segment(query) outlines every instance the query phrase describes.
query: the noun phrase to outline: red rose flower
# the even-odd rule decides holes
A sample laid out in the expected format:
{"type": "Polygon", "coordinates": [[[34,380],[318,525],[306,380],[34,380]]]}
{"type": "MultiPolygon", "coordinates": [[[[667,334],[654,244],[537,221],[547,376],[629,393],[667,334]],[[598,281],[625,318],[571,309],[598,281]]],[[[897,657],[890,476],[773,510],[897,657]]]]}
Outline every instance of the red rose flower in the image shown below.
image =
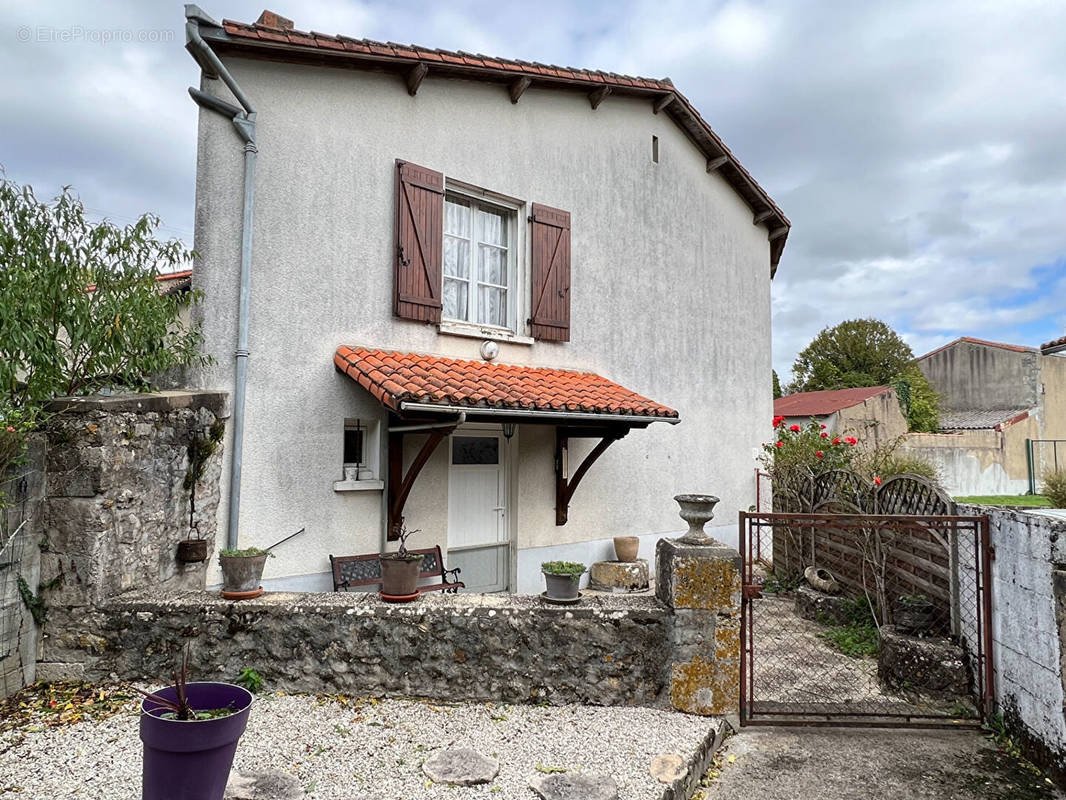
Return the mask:
{"type": "Polygon", "coordinates": [[[785,420],[785,416],[773,416],[773,427],[777,427],[785,420]]]}
{"type": "Polygon", "coordinates": [[[820,435],[822,437],[821,438],[825,439],[828,438],[828,433],[823,431],[820,435]]]}
{"type": "Polygon", "coordinates": [[[833,441],[832,439],[832,444],[834,445],[838,445],[842,442],[841,441],[839,437],[834,437],[833,441]]]}
{"type": "Polygon", "coordinates": [[[799,432],[801,427],[797,424],[792,424],[789,429],[793,432],[799,432]]]}
{"type": "Polygon", "coordinates": [[[783,446],[783,442],[782,441],[778,441],[775,443],[775,447],[779,448],[783,446]]]}
{"type": "Polygon", "coordinates": [[[827,426],[826,424],[822,424],[821,423],[820,428],[823,429],[823,430],[827,428],[827,426]]]}
{"type": "Polygon", "coordinates": [[[825,457],[824,456],[824,453],[821,451],[817,451],[816,453],[816,457],[821,458],[825,457]]]}
{"type": "Polygon", "coordinates": [[[880,477],[875,476],[872,481],[877,485],[881,485],[882,481],[880,477]]]}

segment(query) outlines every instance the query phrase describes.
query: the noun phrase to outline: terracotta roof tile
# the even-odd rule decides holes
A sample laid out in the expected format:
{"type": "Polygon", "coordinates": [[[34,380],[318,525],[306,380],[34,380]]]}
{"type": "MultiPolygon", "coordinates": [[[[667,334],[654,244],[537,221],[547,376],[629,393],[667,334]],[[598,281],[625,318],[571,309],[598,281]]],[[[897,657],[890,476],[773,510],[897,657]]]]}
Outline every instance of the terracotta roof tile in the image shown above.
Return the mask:
{"type": "MultiPolygon", "coordinates": [[[[551,66],[522,60],[457,53],[413,45],[386,45],[371,40],[329,36],[319,33],[290,35],[288,39],[277,39],[278,29],[223,19],[222,26],[230,44],[239,45],[266,38],[300,48],[312,47],[376,55],[409,62],[425,61],[448,64],[448,70],[477,69],[478,77],[485,78],[485,70],[491,70],[503,78],[512,73],[593,85],[602,84],[622,89],[644,92],[671,92],[681,101],[677,105],[678,113],[691,117],[692,123],[678,119],[678,125],[690,131],[693,123],[698,129],[709,158],[717,157],[719,153],[729,156],[732,169],[722,172],[726,179],[735,184],[756,210],[763,208],[771,210],[776,218],[776,224],[789,228],[791,224],[782,211],[751,175],[733,156],[710,126],[668,78],[658,79],[568,67],[551,66]]],[[[775,270],[787,237],[778,237],[771,244],[771,264],[775,270]]]]}
{"type": "Polygon", "coordinates": [[[1045,343],[1041,345],[1041,350],[1044,351],[1060,348],[1066,345],[1066,335],[1057,339],[1045,343]]]}
{"type": "Polygon", "coordinates": [[[868,399],[889,391],[895,391],[889,386],[877,386],[835,390],[818,391],[790,394],[774,400],[774,416],[801,417],[824,416],[857,405],[868,399]]]}
{"type": "Polygon", "coordinates": [[[483,407],[546,412],[575,411],[669,419],[678,419],[677,411],[646,398],[594,373],[500,364],[342,346],[335,352],[334,361],[336,368],[355,380],[388,408],[398,412],[403,401],[475,408],[483,407]]]}
{"type": "Polygon", "coordinates": [[[931,351],[918,358],[921,359],[927,358],[935,354],[961,343],[966,343],[998,348],[1015,352],[1024,353],[1035,352],[1036,348],[997,342],[964,336],[957,339],[931,351]]]}

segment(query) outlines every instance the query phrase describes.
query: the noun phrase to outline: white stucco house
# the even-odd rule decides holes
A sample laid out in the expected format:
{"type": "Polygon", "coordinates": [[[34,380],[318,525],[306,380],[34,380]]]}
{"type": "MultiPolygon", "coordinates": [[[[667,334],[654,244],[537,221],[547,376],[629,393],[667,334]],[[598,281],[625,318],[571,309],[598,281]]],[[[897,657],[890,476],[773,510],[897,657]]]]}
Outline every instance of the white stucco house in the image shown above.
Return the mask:
{"type": "Polygon", "coordinates": [[[735,542],[736,515],[755,501],[754,459],[771,421],[770,287],[790,222],[671,82],[311,33],[268,11],[255,23],[215,22],[196,6],[187,6],[188,49],[202,68],[201,86],[190,91],[199,105],[194,283],[206,296],[198,311],[213,364],[199,376],[201,387],[228,390],[233,402],[227,434],[220,545],[266,546],[301,528],[304,533],[276,549],[265,576],[266,588],[330,590],[329,555],[372,553],[391,548],[396,525],[422,530],[408,545],[444,547],[448,567],[460,566],[468,590],[540,592],[539,563],[562,558],[589,562],[613,557],[612,536],[639,535],[646,556],[658,538],[685,529],[672,495],[692,490],[717,494],[719,537],[735,542]]]}

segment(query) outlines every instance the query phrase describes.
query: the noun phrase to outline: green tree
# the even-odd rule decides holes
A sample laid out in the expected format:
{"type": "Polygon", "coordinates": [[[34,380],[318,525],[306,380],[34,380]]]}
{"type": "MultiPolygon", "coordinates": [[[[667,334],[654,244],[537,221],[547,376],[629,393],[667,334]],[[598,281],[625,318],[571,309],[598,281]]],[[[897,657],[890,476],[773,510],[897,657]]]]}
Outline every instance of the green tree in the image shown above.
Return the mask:
{"type": "Polygon", "coordinates": [[[782,390],[779,378],[776,370],[772,370],[772,376],[773,398],[778,400],[782,395],[782,390]]]}
{"type": "MultiPolygon", "coordinates": [[[[0,421],[17,416],[25,427],[48,401],[57,396],[95,393],[106,387],[151,388],[153,377],[170,368],[207,361],[199,352],[200,333],[179,321],[182,298],[160,294],[157,275],[188,263],[191,255],[180,241],[159,241],[153,236],[160,220],[149,213],[124,228],[107,221],[96,223],[86,220],[83,205],[67,187],[49,204],[37,200],[31,187],[21,185],[0,178],[0,335],[0,421]]],[[[198,302],[199,295],[194,293],[190,302],[198,302]]]]}
{"type": "Polygon", "coordinates": [[[794,392],[826,390],[884,385],[894,385],[901,403],[901,407],[911,431],[936,431],[938,423],[939,398],[916,364],[911,348],[884,322],[874,319],[847,320],[835,326],[823,329],[797,357],[792,369],[793,379],[789,389],[794,392]]]}

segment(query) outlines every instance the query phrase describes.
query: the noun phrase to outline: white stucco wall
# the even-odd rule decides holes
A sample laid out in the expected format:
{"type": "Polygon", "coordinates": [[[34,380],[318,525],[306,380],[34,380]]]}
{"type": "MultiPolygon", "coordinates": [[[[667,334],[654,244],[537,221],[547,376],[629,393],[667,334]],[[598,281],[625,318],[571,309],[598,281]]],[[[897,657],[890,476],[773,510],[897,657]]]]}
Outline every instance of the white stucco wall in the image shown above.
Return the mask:
{"type": "MultiPolygon", "coordinates": [[[[608,450],[577,488],[566,527],[554,525],[553,428],[520,426],[516,507],[511,509],[520,550],[683,530],[672,496],[681,491],[708,491],[721,497],[717,521],[730,522],[754,501],[754,453],[768,434],[771,409],[769,250],[766,227],[752,225],[752,212],[719,175],[705,173],[705,157],[665,115],[653,115],[650,102],[611,97],[593,112],[584,94],[530,88],[514,106],[501,86],[428,77],[412,99],[397,76],[228,58],[227,65],[259,111],[249,370],[240,545],[267,545],[304,526],[308,531],[268,561],[267,579],[319,574],[328,569],[327,554],[374,552],[381,546],[381,492],[336,494],[331,486],[341,473],[341,430],[344,417],[383,418],[375,400],[332,367],[335,347],[347,344],[477,359],[480,340],[440,334],[437,328],[392,317],[395,158],[402,158],[496,192],[572,212],[571,343],[502,344],[499,362],[592,370],[680,411],[682,423],[635,430],[608,450]],[[660,164],[651,163],[651,135],[659,136],[660,164]]],[[[201,377],[204,386],[232,391],[238,279],[243,150],[228,121],[201,111],[198,156],[195,282],[207,295],[202,312],[207,347],[218,362],[201,377]]],[[[424,530],[415,547],[447,540],[447,453],[443,446],[423,471],[406,506],[408,525],[424,530]]],[[[204,90],[227,96],[219,81],[205,81],[204,90]]],[[[591,442],[571,448],[571,465],[583,451],[591,442]]]]}

